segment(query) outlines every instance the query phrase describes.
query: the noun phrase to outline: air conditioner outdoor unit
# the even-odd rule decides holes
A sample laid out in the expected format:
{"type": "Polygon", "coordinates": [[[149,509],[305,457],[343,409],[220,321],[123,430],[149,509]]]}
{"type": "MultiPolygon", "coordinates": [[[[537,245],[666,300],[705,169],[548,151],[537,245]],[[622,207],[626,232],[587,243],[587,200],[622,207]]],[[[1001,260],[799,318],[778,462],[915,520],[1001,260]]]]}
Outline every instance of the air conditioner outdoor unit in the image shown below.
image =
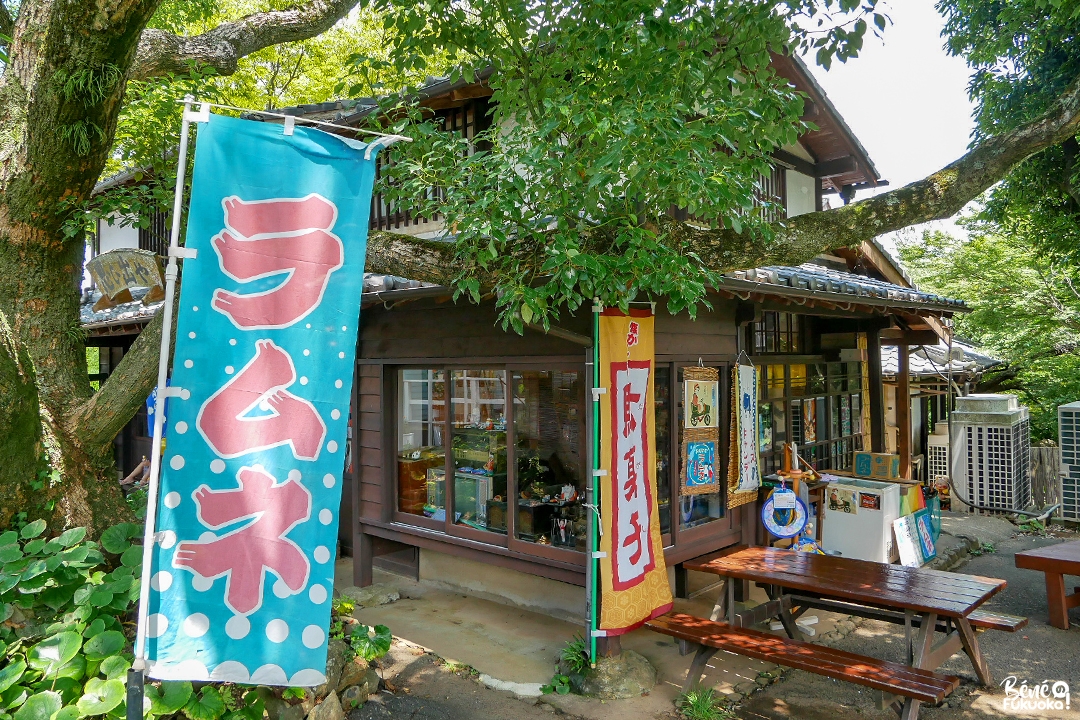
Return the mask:
{"type": "Polygon", "coordinates": [[[1032,502],[1030,471],[1030,424],[1027,408],[1018,404],[1016,396],[1000,394],[976,394],[956,398],[952,418],[952,476],[957,487],[966,491],[967,499],[974,504],[1005,511],[1026,509],[1032,502]]]}
{"type": "Polygon", "coordinates": [[[1080,401],[1059,406],[1059,445],[1061,452],[1061,516],[1066,519],[1080,520],[1080,401]]]}

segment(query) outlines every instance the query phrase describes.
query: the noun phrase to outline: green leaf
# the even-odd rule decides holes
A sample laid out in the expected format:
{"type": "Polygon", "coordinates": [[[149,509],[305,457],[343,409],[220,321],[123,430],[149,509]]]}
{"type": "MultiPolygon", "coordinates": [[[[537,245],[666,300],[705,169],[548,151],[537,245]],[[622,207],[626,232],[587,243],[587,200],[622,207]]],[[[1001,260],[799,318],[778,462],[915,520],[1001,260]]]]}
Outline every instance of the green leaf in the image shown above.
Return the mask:
{"type": "Polygon", "coordinates": [[[55,680],[44,680],[36,685],[34,689],[41,690],[51,690],[60,693],[60,694],[65,705],[73,705],[83,693],[82,682],[71,678],[59,678],[55,680]]]}
{"type": "Polygon", "coordinates": [[[216,720],[224,713],[225,704],[218,690],[211,685],[203,688],[199,696],[192,695],[182,710],[192,720],[216,720]]]}
{"type": "Polygon", "coordinates": [[[95,635],[86,641],[84,649],[85,654],[88,660],[102,660],[117,653],[122,649],[126,642],[125,636],[121,633],[115,630],[111,630],[95,635]]]}
{"type": "Polygon", "coordinates": [[[50,720],[77,720],[82,713],[76,705],[67,705],[56,712],[51,716],[50,720]]]}
{"type": "Polygon", "coordinates": [[[114,655],[102,661],[99,671],[105,675],[107,679],[122,679],[127,671],[131,667],[131,663],[127,659],[120,655],[114,655]]]}
{"type": "Polygon", "coordinates": [[[0,705],[9,710],[20,705],[25,702],[29,694],[27,688],[19,685],[13,685],[0,696],[0,705]]]}
{"type": "Polygon", "coordinates": [[[100,537],[100,542],[103,549],[107,552],[118,555],[122,553],[130,547],[130,538],[136,535],[139,530],[139,526],[131,523],[121,523],[105,530],[100,537]]]}
{"type": "Polygon", "coordinates": [[[20,536],[23,540],[28,539],[35,538],[43,533],[46,528],[46,522],[42,518],[24,526],[20,532],[20,536]]]}
{"type": "Polygon", "coordinates": [[[50,720],[54,713],[60,710],[63,704],[61,695],[54,691],[43,691],[30,696],[14,715],[14,720],[50,720]]]}
{"type": "Polygon", "coordinates": [[[78,681],[82,680],[86,675],[86,659],[83,655],[78,655],[69,662],[57,670],[55,674],[57,678],[69,678],[78,681]]]}
{"type": "Polygon", "coordinates": [[[74,658],[82,645],[82,638],[79,633],[67,631],[59,633],[40,642],[33,646],[27,654],[27,659],[31,667],[41,671],[47,676],[51,675],[74,658]]]}
{"type": "Polygon", "coordinates": [[[39,538],[26,543],[23,549],[24,553],[31,555],[37,555],[44,547],[46,543],[45,539],[39,538]]]}
{"type": "Polygon", "coordinates": [[[168,681],[162,681],[159,687],[151,685],[146,687],[145,692],[151,703],[150,713],[154,715],[170,715],[175,713],[185,706],[192,696],[192,686],[190,682],[168,681]]]}
{"type": "Polygon", "coordinates": [[[141,566],[143,551],[143,547],[140,545],[133,545],[122,553],[121,558],[122,565],[133,568],[141,566]]]}
{"type": "Polygon", "coordinates": [[[0,564],[3,564],[15,561],[23,557],[23,553],[19,546],[13,544],[0,547],[0,564]]]}
{"type": "Polygon", "coordinates": [[[119,680],[113,679],[103,680],[99,678],[91,678],[86,684],[85,688],[86,692],[77,702],[77,706],[82,716],[105,714],[120,704],[125,699],[125,685],[119,680]]]}
{"type": "Polygon", "coordinates": [[[103,607],[112,601],[114,594],[108,587],[98,587],[89,595],[89,604],[95,607],[103,607]]]}
{"type": "Polygon", "coordinates": [[[67,530],[56,539],[64,548],[68,548],[80,542],[85,538],[87,531],[86,527],[78,527],[67,530]]]}
{"type": "Polygon", "coordinates": [[[26,663],[20,658],[10,663],[0,670],[0,694],[19,681],[27,667],[26,663]]]}
{"type": "Polygon", "coordinates": [[[392,641],[392,635],[388,627],[384,625],[376,625],[373,629],[366,626],[361,625],[351,634],[350,643],[354,651],[361,657],[369,662],[383,656],[389,651],[392,641]]]}

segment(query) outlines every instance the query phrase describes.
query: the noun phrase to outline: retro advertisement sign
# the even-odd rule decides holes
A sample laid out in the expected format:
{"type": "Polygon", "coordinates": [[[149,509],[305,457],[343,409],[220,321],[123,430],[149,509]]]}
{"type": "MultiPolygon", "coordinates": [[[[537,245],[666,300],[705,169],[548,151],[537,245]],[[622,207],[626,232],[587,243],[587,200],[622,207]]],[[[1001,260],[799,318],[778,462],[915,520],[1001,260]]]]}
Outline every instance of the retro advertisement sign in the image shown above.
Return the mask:
{"type": "Polygon", "coordinates": [[[654,319],[650,311],[633,311],[628,315],[615,310],[604,310],[599,319],[600,363],[599,374],[605,393],[602,398],[600,423],[602,468],[601,489],[601,519],[603,531],[600,541],[602,597],[599,633],[611,636],[628,632],[650,619],[668,612],[672,606],[672,597],[665,566],[659,520],[655,471],[654,384],[654,319]]]}
{"type": "Polygon", "coordinates": [[[164,453],[145,631],[151,678],[215,681],[311,687],[324,682],[341,490],[375,157],[364,159],[365,145],[306,127],[283,133],[282,126],[213,115],[199,127],[185,248],[196,253],[184,262],[164,453]]]}

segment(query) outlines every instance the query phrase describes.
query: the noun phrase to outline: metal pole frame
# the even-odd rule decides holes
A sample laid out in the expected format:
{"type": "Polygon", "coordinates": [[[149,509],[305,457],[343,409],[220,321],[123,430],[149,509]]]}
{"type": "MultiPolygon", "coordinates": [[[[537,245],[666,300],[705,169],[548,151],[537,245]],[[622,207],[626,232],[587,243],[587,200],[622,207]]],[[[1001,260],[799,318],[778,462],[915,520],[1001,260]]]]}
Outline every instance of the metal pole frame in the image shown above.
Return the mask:
{"type": "Polygon", "coordinates": [[[593,306],[593,344],[591,350],[592,362],[587,364],[587,374],[589,381],[591,410],[589,414],[588,443],[591,470],[587,490],[586,503],[590,508],[587,532],[586,594],[588,607],[587,620],[587,639],[591,667],[596,668],[597,654],[596,632],[599,626],[599,615],[598,562],[600,523],[599,512],[600,498],[597,486],[598,472],[601,466],[600,449],[600,397],[596,390],[601,387],[599,317],[603,309],[597,298],[593,306]]]}
{"type": "Polygon", "coordinates": [[[195,253],[179,246],[179,241],[190,127],[193,122],[206,122],[209,118],[209,106],[203,105],[197,113],[192,111],[193,97],[186,96],[184,103],[178,158],[178,167],[174,195],[173,212],[165,280],[165,294],[155,403],[153,436],[144,533],[137,628],[133,665],[128,675],[127,706],[127,720],[138,720],[143,717],[143,686],[146,669],[146,630],[153,544],[156,539],[156,527],[165,407],[168,396],[176,396],[185,400],[189,393],[179,388],[167,388],[176,283],[178,276],[178,258],[195,258],[195,253]]]}

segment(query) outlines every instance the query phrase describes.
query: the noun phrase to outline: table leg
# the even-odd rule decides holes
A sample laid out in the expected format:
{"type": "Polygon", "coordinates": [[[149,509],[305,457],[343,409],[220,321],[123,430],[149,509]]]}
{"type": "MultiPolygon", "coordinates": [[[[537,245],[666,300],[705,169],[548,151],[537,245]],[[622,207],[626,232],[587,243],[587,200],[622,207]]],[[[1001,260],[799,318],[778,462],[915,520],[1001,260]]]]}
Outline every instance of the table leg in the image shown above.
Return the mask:
{"type": "Polygon", "coordinates": [[[699,682],[707,666],[708,662],[718,650],[717,649],[702,645],[698,649],[690,668],[683,689],[685,693],[691,691],[699,682]]]}
{"type": "Polygon", "coordinates": [[[974,668],[980,682],[985,687],[989,687],[993,684],[991,674],[979,647],[977,638],[974,631],[967,618],[961,617],[956,620],[964,651],[968,656],[974,668]]]}
{"type": "MultiPolygon", "coordinates": [[[[781,623],[789,637],[796,640],[805,641],[805,638],[797,625],[796,621],[791,612],[790,605],[785,606],[782,602],[780,605],[778,616],[781,623]]],[[[770,600],[775,600],[782,596],[782,588],[775,585],[768,585],[765,589],[770,600]]]]}
{"type": "Polygon", "coordinates": [[[722,584],[720,590],[717,600],[710,615],[710,621],[717,622],[727,614],[727,607],[729,606],[728,587],[732,584],[729,578],[725,577],[721,579],[722,584]]]}
{"type": "Polygon", "coordinates": [[[1049,624],[1060,629],[1069,630],[1068,607],[1066,600],[1066,593],[1063,575],[1059,573],[1045,572],[1045,579],[1049,616],[1049,624]]]}

